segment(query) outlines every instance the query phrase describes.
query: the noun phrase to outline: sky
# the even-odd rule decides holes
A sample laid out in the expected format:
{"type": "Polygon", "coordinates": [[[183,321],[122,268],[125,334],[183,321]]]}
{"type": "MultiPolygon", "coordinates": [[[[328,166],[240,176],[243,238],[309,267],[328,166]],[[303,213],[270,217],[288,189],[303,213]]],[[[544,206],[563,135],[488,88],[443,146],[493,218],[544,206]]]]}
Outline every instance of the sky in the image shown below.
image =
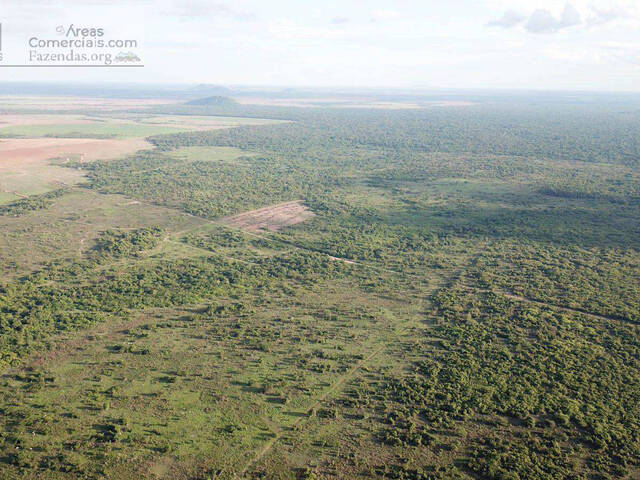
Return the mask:
{"type": "MultiPolygon", "coordinates": [[[[2,64],[33,63],[29,39],[64,39],[69,27],[103,28],[105,39],[137,39],[137,49],[115,49],[113,54],[133,52],[139,57],[144,68],[0,68],[0,81],[31,81],[161,83],[206,83],[226,85],[280,86],[433,88],[640,91],[640,0],[414,0],[379,1],[375,0],[232,0],[1,0],[0,15],[2,26],[2,64]]],[[[37,53],[57,52],[38,48],[37,53]]]]}

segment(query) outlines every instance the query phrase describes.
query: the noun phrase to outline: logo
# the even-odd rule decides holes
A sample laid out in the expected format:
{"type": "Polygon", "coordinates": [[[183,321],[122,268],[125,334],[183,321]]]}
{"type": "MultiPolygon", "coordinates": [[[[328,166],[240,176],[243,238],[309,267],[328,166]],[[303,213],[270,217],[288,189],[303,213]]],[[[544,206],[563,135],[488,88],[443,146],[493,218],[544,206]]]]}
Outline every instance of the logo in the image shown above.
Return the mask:
{"type": "Polygon", "coordinates": [[[50,34],[38,35],[32,35],[25,39],[24,48],[16,50],[15,46],[20,44],[20,40],[11,43],[11,60],[4,62],[8,58],[3,50],[3,26],[0,22],[0,66],[9,67],[138,67],[144,66],[138,52],[140,46],[138,40],[134,38],[120,38],[111,36],[107,28],[96,25],[57,25],[50,30],[50,34]],[[19,63],[13,60],[19,58],[19,63]]]}
{"type": "Polygon", "coordinates": [[[137,55],[132,52],[121,52],[114,58],[115,62],[130,62],[128,63],[135,62],[141,62],[141,60],[137,55]]]}

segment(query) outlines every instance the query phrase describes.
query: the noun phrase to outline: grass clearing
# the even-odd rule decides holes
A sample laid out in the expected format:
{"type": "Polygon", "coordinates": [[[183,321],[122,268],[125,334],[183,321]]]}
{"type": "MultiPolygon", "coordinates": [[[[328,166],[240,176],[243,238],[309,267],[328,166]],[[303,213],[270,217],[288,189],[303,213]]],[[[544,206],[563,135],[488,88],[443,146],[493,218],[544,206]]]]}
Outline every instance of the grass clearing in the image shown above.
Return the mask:
{"type": "Polygon", "coordinates": [[[71,125],[77,125],[91,123],[96,120],[84,115],[72,115],[34,114],[0,114],[0,127],[3,128],[20,126],[25,127],[40,125],[54,125],[58,124],[71,125]]]}
{"type": "Polygon", "coordinates": [[[144,227],[159,226],[169,233],[191,229],[202,224],[202,220],[182,215],[164,208],[137,203],[132,203],[125,197],[117,195],[100,195],[90,191],[76,190],[68,193],[55,201],[54,206],[47,209],[34,212],[18,218],[0,217],[0,230],[4,233],[0,238],[0,270],[3,281],[9,281],[12,277],[36,270],[51,262],[60,262],[82,259],[95,245],[95,240],[101,232],[108,229],[125,230],[144,227]],[[78,205],[82,205],[82,209],[78,211],[78,205]]]}
{"type": "Polygon", "coordinates": [[[247,151],[232,147],[185,147],[175,150],[172,154],[184,161],[203,161],[226,162],[232,162],[241,157],[250,157],[258,155],[254,152],[247,151]]]}

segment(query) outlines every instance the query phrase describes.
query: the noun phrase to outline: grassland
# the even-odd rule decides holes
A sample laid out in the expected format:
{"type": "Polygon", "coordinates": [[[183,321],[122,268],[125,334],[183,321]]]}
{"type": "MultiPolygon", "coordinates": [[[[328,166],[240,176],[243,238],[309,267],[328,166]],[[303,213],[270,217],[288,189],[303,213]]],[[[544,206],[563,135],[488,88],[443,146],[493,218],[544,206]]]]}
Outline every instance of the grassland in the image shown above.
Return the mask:
{"type": "Polygon", "coordinates": [[[58,115],[58,120],[54,114],[45,117],[35,118],[33,124],[23,124],[0,127],[0,137],[21,138],[55,137],[68,138],[143,138],[148,136],[196,130],[205,130],[235,127],[245,125],[265,125],[281,122],[271,120],[247,118],[219,117],[186,116],[140,115],[129,115],[115,114],[111,116],[91,116],[77,117],[71,116],[72,122],[66,123],[68,116],[58,115]]]}
{"type": "Polygon", "coordinates": [[[130,109],[141,109],[146,110],[158,105],[165,105],[169,103],[177,103],[177,100],[161,99],[150,98],[146,99],[124,99],[104,98],[78,97],[71,98],[67,96],[25,96],[3,95],[0,98],[4,110],[21,114],[25,113],[32,113],[35,111],[55,112],[64,111],[87,111],[100,113],[114,111],[120,111],[130,109]]]}
{"type": "Polygon", "coordinates": [[[79,124],[27,125],[15,126],[0,128],[0,136],[19,138],[55,137],[74,138],[80,137],[103,138],[129,138],[144,137],[156,134],[167,133],[176,133],[181,131],[188,130],[188,128],[176,126],[175,127],[160,125],[142,125],[134,123],[126,123],[111,123],[79,124]]]}
{"type": "MultiPolygon", "coordinates": [[[[0,210],[0,325],[0,477],[10,479],[310,479],[314,478],[443,479],[636,479],[640,474],[640,306],[639,179],[635,115],[620,116],[603,105],[600,110],[495,108],[441,111],[254,110],[255,117],[291,119],[294,123],[264,124],[150,137],[154,148],[123,158],[89,162],[71,161],[61,168],[84,175],[83,183],[0,210]],[[275,209],[285,201],[311,213],[302,222],[257,230],[231,219],[275,209]],[[504,132],[505,118],[521,126],[504,132]]],[[[238,116],[251,114],[246,106],[238,106],[238,116]]]]}
{"type": "MultiPolygon", "coordinates": [[[[136,113],[103,113],[99,114],[35,114],[31,113],[0,115],[0,125],[5,124],[0,131],[0,205],[21,199],[26,196],[42,194],[64,185],[75,185],[84,179],[81,172],[58,166],[72,160],[92,161],[116,159],[151,147],[143,138],[153,135],[190,131],[232,128],[244,125],[266,125],[282,121],[250,118],[151,115],[136,113]]],[[[228,148],[225,155],[216,155],[217,159],[234,157],[234,149],[228,148]]],[[[196,149],[188,155],[198,155],[196,149]]]]}

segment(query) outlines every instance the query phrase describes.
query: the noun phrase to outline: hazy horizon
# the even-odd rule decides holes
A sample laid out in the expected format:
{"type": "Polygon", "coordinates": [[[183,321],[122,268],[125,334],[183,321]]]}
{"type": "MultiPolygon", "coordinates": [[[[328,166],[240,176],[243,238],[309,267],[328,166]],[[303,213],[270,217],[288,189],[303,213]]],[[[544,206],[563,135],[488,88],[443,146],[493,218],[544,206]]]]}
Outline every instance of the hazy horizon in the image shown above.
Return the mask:
{"type": "Polygon", "coordinates": [[[56,29],[71,27],[103,28],[106,38],[136,40],[137,49],[121,48],[114,52],[135,50],[145,68],[133,69],[99,68],[0,68],[0,80],[37,81],[46,71],[46,80],[51,82],[204,83],[227,85],[286,86],[297,88],[365,88],[568,91],[611,92],[639,92],[640,52],[640,6],[632,0],[511,1],[501,0],[456,0],[446,3],[406,1],[394,2],[324,2],[322,10],[286,0],[265,4],[251,0],[211,3],[201,0],[124,0],[117,2],[64,0],[54,3],[47,0],[6,1],[2,23],[4,64],[21,64],[28,61],[30,39],[62,39],[56,29]]]}
{"type": "Polygon", "coordinates": [[[532,88],[485,88],[463,87],[450,88],[446,87],[382,85],[378,86],[356,87],[348,85],[280,84],[258,84],[201,82],[191,83],[142,81],[138,82],[100,80],[71,82],[26,80],[24,81],[0,80],[0,86],[19,86],[45,89],[62,87],[70,91],[80,88],[110,88],[116,90],[143,90],[156,89],[160,91],[196,91],[199,87],[227,89],[233,94],[244,92],[252,93],[261,92],[279,94],[289,89],[292,93],[322,93],[329,94],[333,93],[346,95],[361,94],[379,95],[390,94],[423,95],[449,95],[453,94],[468,95],[484,94],[489,95],[587,95],[604,96],[623,95],[636,96],[640,95],[640,90],[607,90],[532,88]]]}

